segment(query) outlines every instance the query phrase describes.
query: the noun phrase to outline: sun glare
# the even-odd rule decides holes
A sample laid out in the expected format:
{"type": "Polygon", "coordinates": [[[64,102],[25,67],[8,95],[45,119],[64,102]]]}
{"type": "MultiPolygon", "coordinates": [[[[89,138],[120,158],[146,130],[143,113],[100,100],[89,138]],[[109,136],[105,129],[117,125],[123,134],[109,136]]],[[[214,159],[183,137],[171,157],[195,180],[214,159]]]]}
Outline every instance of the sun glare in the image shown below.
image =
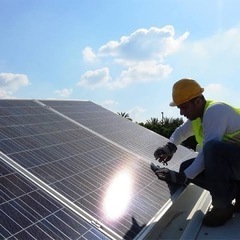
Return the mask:
{"type": "Polygon", "coordinates": [[[132,180],[131,176],[128,172],[124,171],[125,172],[121,172],[118,174],[116,176],[113,180],[108,189],[104,200],[104,210],[107,217],[111,219],[115,219],[119,217],[124,213],[128,206],[130,200],[131,194],[132,184],[132,180]]]}

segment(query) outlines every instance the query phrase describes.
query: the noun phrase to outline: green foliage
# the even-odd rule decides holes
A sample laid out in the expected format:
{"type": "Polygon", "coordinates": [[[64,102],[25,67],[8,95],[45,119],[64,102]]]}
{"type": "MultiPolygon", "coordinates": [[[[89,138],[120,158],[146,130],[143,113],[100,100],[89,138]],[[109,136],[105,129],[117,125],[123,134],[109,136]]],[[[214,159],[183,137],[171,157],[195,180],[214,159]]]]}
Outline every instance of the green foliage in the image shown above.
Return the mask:
{"type": "MultiPolygon", "coordinates": [[[[164,118],[161,120],[160,120],[157,118],[151,118],[149,121],[148,119],[144,125],[144,123],[140,123],[140,125],[149,129],[167,138],[171,138],[170,137],[176,128],[180,126],[184,122],[182,118],[164,118]]],[[[190,149],[196,150],[196,145],[197,143],[194,136],[191,137],[187,138],[186,140],[182,142],[182,145],[190,149]]]]}
{"type": "Polygon", "coordinates": [[[118,115],[131,121],[132,121],[132,120],[129,115],[128,113],[124,112],[117,112],[118,115]]]}
{"type": "Polygon", "coordinates": [[[164,118],[161,120],[160,120],[157,118],[152,118],[149,120],[147,120],[145,124],[143,123],[139,124],[167,138],[169,138],[176,128],[182,124],[183,123],[183,119],[181,118],[164,118]]]}

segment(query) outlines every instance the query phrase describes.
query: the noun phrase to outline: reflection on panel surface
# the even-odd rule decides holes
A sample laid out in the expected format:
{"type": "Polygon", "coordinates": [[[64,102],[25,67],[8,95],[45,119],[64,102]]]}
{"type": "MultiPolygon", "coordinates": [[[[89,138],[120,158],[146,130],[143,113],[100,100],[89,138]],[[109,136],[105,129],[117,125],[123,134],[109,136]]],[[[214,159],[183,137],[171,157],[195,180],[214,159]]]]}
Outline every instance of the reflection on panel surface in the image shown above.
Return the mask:
{"type": "Polygon", "coordinates": [[[1,225],[0,234],[0,239],[6,239],[14,237],[16,239],[78,239],[81,237],[91,236],[96,239],[107,239],[104,235],[95,229],[88,223],[61,204],[60,203],[20,174],[15,171],[0,159],[0,201],[0,221],[1,225]]]}

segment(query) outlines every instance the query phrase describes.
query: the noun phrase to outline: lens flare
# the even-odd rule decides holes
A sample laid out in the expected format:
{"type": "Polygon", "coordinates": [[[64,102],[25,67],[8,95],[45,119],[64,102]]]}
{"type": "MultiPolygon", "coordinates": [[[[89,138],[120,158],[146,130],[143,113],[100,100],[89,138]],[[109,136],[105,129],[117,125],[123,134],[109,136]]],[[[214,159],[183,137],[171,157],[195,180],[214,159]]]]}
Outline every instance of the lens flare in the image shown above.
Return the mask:
{"type": "Polygon", "coordinates": [[[130,174],[128,172],[124,171],[125,172],[121,172],[118,174],[116,176],[113,180],[108,189],[104,200],[104,211],[107,217],[108,218],[112,219],[116,219],[121,216],[126,210],[128,206],[131,196],[132,182],[132,178],[130,174]]]}

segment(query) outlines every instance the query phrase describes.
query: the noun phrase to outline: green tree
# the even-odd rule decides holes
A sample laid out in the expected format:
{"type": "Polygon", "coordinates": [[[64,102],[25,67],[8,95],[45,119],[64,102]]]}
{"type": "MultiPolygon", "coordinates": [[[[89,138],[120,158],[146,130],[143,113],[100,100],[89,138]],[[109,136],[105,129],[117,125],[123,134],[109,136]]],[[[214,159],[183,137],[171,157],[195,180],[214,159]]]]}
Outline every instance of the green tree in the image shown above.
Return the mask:
{"type": "Polygon", "coordinates": [[[118,115],[131,121],[132,121],[132,120],[129,115],[128,113],[124,112],[117,112],[118,115]]]}
{"type": "Polygon", "coordinates": [[[162,120],[160,120],[157,118],[152,118],[149,120],[147,120],[145,124],[140,124],[143,126],[165,137],[169,138],[175,129],[183,123],[183,119],[181,118],[162,118],[162,120]]]}
{"type": "Polygon", "coordinates": [[[143,126],[157,133],[162,134],[159,132],[161,132],[160,130],[161,124],[160,120],[157,118],[151,118],[149,121],[148,119],[144,125],[143,123],[143,126]]]}
{"type": "MultiPolygon", "coordinates": [[[[171,138],[170,137],[176,128],[180,126],[184,122],[182,118],[163,118],[160,120],[157,118],[151,118],[151,119],[146,121],[146,123],[140,123],[140,125],[149,129],[167,138],[171,138]]],[[[196,148],[196,144],[197,144],[194,136],[192,137],[190,137],[183,142],[182,145],[191,149],[195,150],[196,148]]]]}
{"type": "Polygon", "coordinates": [[[165,136],[165,137],[169,138],[176,128],[180,126],[182,123],[183,125],[183,119],[181,118],[164,118],[162,122],[162,131],[163,131],[161,135],[165,136]]]}

